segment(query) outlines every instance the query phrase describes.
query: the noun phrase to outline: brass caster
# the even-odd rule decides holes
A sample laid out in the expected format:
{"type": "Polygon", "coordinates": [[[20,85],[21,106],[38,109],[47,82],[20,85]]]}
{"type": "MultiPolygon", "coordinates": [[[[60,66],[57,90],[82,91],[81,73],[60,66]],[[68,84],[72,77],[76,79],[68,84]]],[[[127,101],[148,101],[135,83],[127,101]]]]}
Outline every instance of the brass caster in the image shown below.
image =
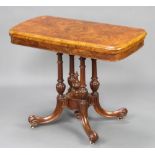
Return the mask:
{"type": "Polygon", "coordinates": [[[126,108],[122,108],[118,110],[117,118],[120,120],[122,119],[127,115],[128,111],[126,108]]]}
{"type": "Polygon", "coordinates": [[[77,119],[81,119],[81,116],[79,111],[77,109],[74,113],[74,114],[77,119]]]}
{"type": "Polygon", "coordinates": [[[118,117],[118,120],[121,120],[125,117],[118,117]]]}
{"type": "Polygon", "coordinates": [[[98,139],[98,137],[97,133],[93,131],[89,136],[89,138],[90,144],[94,144],[98,139]]]}
{"type": "Polygon", "coordinates": [[[96,144],[94,142],[90,141],[90,144],[96,144]]]}
{"type": "Polygon", "coordinates": [[[34,123],[30,124],[30,126],[32,129],[38,126],[39,125],[33,122],[34,123]]]}
{"type": "Polygon", "coordinates": [[[32,129],[36,127],[32,125],[30,126],[32,129]]]}

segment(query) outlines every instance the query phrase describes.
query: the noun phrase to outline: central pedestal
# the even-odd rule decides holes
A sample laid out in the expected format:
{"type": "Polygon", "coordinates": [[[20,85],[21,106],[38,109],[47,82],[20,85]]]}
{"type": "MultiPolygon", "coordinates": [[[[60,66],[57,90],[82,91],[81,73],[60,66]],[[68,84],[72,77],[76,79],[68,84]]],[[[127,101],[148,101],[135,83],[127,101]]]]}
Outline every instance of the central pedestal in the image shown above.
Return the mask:
{"type": "Polygon", "coordinates": [[[36,127],[37,125],[49,123],[59,118],[64,108],[68,108],[74,111],[76,118],[80,119],[82,123],[84,129],[89,138],[90,142],[90,143],[94,143],[98,139],[98,135],[95,131],[91,129],[88,119],[88,110],[89,106],[93,106],[96,112],[102,116],[110,118],[117,118],[122,119],[127,113],[128,112],[126,108],[122,108],[115,111],[107,111],[100,106],[99,99],[99,95],[97,91],[100,85],[98,80],[97,73],[97,68],[96,59],[91,59],[92,63],[92,75],[90,83],[90,87],[92,91],[93,92],[89,93],[86,87],[85,74],[85,58],[81,57],[80,58],[80,80],[78,77],[78,72],[75,72],[74,65],[74,55],[69,55],[70,61],[69,71],[69,75],[68,80],[69,88],[66,94],[64,94],[64,93],[66,86],[63,82],[63,68],[62,53],[58,53],[58,62],[57,60],[58,66],[58,78],[56,86],[56,89],[58,93],[57,98],[57,102],[56,107],[53,113],[46,117],[34,116],[36,115],[29,116],[29,121],[31,125],[31,127],[36,127]]]}

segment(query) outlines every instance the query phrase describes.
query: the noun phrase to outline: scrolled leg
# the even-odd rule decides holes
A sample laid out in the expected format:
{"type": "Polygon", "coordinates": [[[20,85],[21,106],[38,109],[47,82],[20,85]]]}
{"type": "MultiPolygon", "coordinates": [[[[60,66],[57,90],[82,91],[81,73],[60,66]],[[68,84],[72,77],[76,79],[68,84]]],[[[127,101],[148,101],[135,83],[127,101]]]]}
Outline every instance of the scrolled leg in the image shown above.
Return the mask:
{"type": "Polygon", "coordinates": [[[53,113],[50,115],[46,117],[37,116],[33,115],[29,116],[28,120],[31,125],[32,129],[33,128],[41,124],[46,124],[51,122],[54,121],[59,118],[63,110],[63,105],[65,101],[65,98],[63,93],[64,93],[66,86],[63,81],[64,81],[63,78],[63,64],[62,55],[64,54],[60,53],[57,53],[58,59],[57,63],[58,65],[58,78],[56,86],[56,89],[58,93],[57,100],[57,104],[55,109],[53,113]]]}
{"type": "Polygon", "coordinates": [[[80,105],[80,111],[82,124],[85,131],[89,138],[91,144],[96,142],[98,138],[98,136],[96,132],[91,129],[88,119],[88,111],[87,113],[88,109],[88,103],[85,101],[83,101],[80,105]]]}
{"type": "Polygon", "coordinates": [[[123,119],[123,117],[125,117],[127,115],[128,111],[126,108],[121,108],[115,111],[108,111],[102,108],[100,104],[98,103],[100,102],[96,102],[94,105],[94,108],[96,112],[102,116],[109,118],[114,118],[123,119]]]}
{"type": "Polygon", "coordinates": [[[91,79],[90,86],[92,90],[91,97],[94,108],[96,112],[102,116],[110,118],[117,118],[121,119],[125,116],[127,115],[128,110],[126,108],[122,108],[115,111],[108,111],[104,109],[100,106],[99,100],[99,96],[97,91],[99,87],[100,84],[98,80],[97,73],[97,64],[95,59],[92,59],[92,77],[91,79]]]}
{"type": "Polygon", "coordinates": [[[56,107],[54,111],[51,115],[45,117],[37,116],[33,115],[29,116],[28,120],[32,128],[33,128],[41,124],[46,124],[54,121],[58,119],[60,116],[63,110],[62,105],[63,104],[58,102],[56,107]]]}

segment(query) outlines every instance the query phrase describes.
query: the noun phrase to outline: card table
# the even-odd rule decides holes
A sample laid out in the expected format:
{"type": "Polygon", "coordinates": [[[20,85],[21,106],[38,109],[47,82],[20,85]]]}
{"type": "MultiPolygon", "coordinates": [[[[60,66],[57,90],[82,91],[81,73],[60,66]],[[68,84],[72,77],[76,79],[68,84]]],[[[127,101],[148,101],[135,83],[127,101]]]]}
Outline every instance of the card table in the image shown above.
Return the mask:
{"type": "Polygon", "coordinates": [[[48,116],[39,116],[33,115],[29,116],[28,120],[32,128],[39,125],[44,124],[50,123],[58,119],[61,115],[64,108],[68,108],[74,112],[76,118],[80,120],[85,131],[89,139],[90,143],[95,143],[98,138],[98,134],[94,131],[90,125],[88,118],[88,107],[93,106],[96,112],[100,115],[104,117],[111,118],[116,118],[121,119],[126,116],[128,112],[126,108],[121,108],[115,111],[108,111],[100,105],[98,89],[100,84],[98,79],[97,72],[97,59],[108,61],[117,61],[123,59],[127,57],[138,50],[139,48],[143,46],[146,34],[145,29],[128,27],[95,22],[86,21],[71,19],[49,16],[41,16],[26,21],[19,24],[10,29],[9,33],[11,38],[11,42],[15,44],[38,48],[45,49],[57,53],[57,60],[58,78],[56,88],[58,94],[56,98],[56,106],[54,111],[48,116]],[[66,86],[64,82],[63,75],[63,58],[62,60],[63,53],[69,55],[69,72],[68,81],[69,89],[65,91],[66,86]],[[88,92],[86,84],[86,80],[85,69],[86,69],[85,62],[86,58],[91,59],[92,67],[92,73],[90,83],[91,92],[88,92]],[[79,55],[80,65],[80,74],[75,70],[74,65],[74,57],[79,55]]]}

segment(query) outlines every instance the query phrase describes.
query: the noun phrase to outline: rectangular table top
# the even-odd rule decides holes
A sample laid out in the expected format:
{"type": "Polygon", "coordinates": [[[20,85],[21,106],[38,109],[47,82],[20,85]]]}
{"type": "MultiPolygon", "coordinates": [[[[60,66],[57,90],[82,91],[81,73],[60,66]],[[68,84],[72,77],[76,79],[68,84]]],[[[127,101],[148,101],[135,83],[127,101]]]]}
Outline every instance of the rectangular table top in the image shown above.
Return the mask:
{"type": "Polygon", "coordinates": [[[88,58],[108,60],[113,61],[122,59],[128,56],[134,52],[138,49],[143,45],[146,34],[145,30],[138,28],[133,28],[125,26],[120,26],[108,24],[100,23],[70,19],[48,16],[40,16],[42,17],[37,17],[26,21],[19,24],[11,29],[9,33],[10,33],[12,43],[28,46],[45,49],[68,54],[72,55],[76,55],[88,58]]]}

